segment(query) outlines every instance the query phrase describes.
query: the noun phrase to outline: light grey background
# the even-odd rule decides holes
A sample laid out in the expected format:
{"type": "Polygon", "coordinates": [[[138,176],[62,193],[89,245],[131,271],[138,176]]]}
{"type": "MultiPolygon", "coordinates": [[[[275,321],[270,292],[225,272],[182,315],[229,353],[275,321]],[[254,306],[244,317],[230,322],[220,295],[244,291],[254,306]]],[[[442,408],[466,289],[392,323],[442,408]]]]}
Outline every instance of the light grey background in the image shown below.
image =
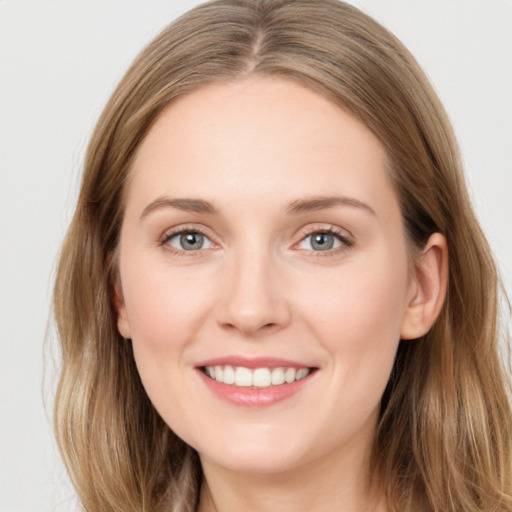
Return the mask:
{"type": "MultiPolygon", "coordinates": [[[[114,85],[140,48],[174,17],[200,2],[183,0],[0,0],[0,408],[0,512],[45,512],[76,510],[73,495],[61,466],[52,437],[50,422],[44,409],[42,381],[43,343],[56,256],[76,198],[83,153],[92,127],[114,85]]],[[[362,0],[354,2],[397,34],[413,52],[433,82],[453,122],[460,141],[476,209],[497,256],[510,295],[512,285],[512,0],[362,0]]],[[[52,384],[54,377],[50,364],[47,380],[52,384]]]]}

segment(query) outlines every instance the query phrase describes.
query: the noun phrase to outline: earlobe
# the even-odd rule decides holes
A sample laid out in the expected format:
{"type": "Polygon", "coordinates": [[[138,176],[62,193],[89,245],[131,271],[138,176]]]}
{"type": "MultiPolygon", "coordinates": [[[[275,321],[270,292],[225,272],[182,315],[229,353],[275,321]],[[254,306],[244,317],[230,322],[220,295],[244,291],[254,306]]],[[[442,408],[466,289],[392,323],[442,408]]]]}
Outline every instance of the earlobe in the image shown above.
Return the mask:
{"type": "Polygon", "coordinates": [[[113,286],[114,292],[114,305],[117,315],[117,327],[119,332],[123,338],[127,339],[131,338],[130,330],[124,298],[122,288],[119,277],[118,275],[114,280],[113,286]]]}
{"type": "Polygon", "coordinates": [[[441,233],[434,233],[429,239],[414,265],[410,298],[402,325],[401,334],[401,339],[414,339],[425,335],[430,329],[439,315],[445,300],[448,277],[448,249],[446,239],[441,233]]]}

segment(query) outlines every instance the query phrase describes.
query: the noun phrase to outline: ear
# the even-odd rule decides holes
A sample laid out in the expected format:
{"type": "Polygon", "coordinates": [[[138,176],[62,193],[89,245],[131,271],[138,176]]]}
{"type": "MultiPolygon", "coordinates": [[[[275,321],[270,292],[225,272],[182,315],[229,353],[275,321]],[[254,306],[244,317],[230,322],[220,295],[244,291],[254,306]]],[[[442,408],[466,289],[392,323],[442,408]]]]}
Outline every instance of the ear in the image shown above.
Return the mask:
{"type": "Polygon", "coordinates": [[[448,249],[445,237],[439,233],[434,233],[430,237],[421,253],[414,263],[411,279],[409,300],[402,324],[401,339],[414,339],[425,335],[430,329],[439,315],[445,299],[448,279],[448,249]]]}
{"type": "Polygon", "coordinates": [[[117,315],[117,327],[119,332],[123,338],[127,339],[131,338],[130,328],[123,293],[121,284],[118,272],[113,283],[114,295],[113,299],[114,301],[114,305],[117,315]]]}

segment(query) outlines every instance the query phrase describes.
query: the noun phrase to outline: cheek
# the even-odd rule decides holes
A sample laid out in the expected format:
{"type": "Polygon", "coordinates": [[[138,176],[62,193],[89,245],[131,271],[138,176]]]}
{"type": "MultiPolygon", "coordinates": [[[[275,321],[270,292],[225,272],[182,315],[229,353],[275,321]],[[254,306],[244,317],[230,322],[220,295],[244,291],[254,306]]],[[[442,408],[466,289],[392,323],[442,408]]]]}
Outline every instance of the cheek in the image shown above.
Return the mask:
{"type": "Polygon", "coordinates": [[[385,266],[381,269],[369,266],[364,269],[348,268],[336,275],[330,274],[323,283],[317,280],[315,284],[322,289],[318,293],[310,294],[304,301],[313,325],[324,333],[323,338],[331,340],[337,345],[340,340],[351,340],[358,345],[354,349],[370,342],[375,338],[384,340],[390,336],[399,337],[400,328],[405,309],[406,275],[402,272],[393,272],[392,268],[385,266]]]}
{"type": "Polygon", "coordinates": [[[155,408],[168,424],[180,431],[179,426],[183,423],[188,424],[191,404],[183,401],[180,396],[190,396],[187,379],[183,379],[184,371],[191,371],[185,366],[184,356],[198,326],[197,317],[191,313],[191,308],[196,307],[188,297],[189,288],[183,286],[179,290],[172,286],[169,279],[146,274],[140,274],[130,285],[130,298],[127,303],[127,311],[129,316],[135,362],[144,388],[155,408]]]}
{"type": "MultiPolygon", "coordinates": [[[[167,269],[155,269],[153,265],[145,265],[138,268],[128,268],[124,275],[128,277],[123,282],[123,289],[130,326],[132,338],[150,346],[155,350],[167,348],[185,343],[195,330],[199,328],[202,321],[201,317],[211,294],[206,285],[204,280],[189,277],[185,272],[174,272],[167,269]]],[[[137,263],[133,262],[132,267],[137,263]]]]}
{"type": "Polygon", "coordinates": [[[187,297],[183,289],[177,292],[176,287],[165,273],[156,272],[153,265],[144,264],[143,258],[137,258],[135,251],[121,263],[121,272],[123,293],[136,364],[145,387],[153,402],[159,388],[165,388],[167,384],[169,365],[175,365],[178,360],[176,356],[186,342],[188,336],[186,324],[190,319],[190,314],[185,314],[184,307],[187,297]]]}
{"type": "Polygon", "coordinates": [[[346,267],[337,276],[331,275],[324,281],[318,279],[315,283],[323,288],[321,293],[309,294],[308,300],[304,292],[303,309],[304,315],[309,321],[309,327],[330,357],[333,376],[337,380],[340,390],[352,389],[351,400],[355,405],[371,409],[379,400],[389,378],[399,341],[402,321],[406,308],[406,291],[407,287],[406,258],[398,262],[391,258],[375,259],[368,265],[346,267]]]}
{"type": "Polygon", "coordinates": [[[190,349],[198,339],[206,321],[214,298],[214,284],[195,269],[194,275],[187,269],[173,269],[165,264],[156,266],[154,261],[148,263],[142,258],[136,258],[134,250],[129,258],[125,259],[121,272],[127,314],[129,322],[135,360],[142,382],[152,402],[166,420],[176,416],[185,417],[188,404],[180,403],[179,396],[185,392],[188,384],[182,377],[191,371],[190,349]],[[178,389],[179,393],[169,391],[178,389]]]}

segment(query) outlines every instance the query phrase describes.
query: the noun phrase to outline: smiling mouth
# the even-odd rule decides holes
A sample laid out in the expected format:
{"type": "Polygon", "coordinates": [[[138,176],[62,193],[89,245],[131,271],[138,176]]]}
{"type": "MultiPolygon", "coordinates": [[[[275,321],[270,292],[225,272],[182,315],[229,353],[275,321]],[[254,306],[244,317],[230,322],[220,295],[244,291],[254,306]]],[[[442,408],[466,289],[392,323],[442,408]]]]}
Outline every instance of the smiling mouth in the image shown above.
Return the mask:
{"type": "Polygon", "coordinates": [[[317,369],[304,367],[298,368],[291,367],[259,368],[251,369],[241,366],[219,365],[213,366],[205,366],[201,367],[202,372],[211,379],[217,382],[235,387],[255,388],[260,389],[286,385],[304,379],[317,369]]]}

